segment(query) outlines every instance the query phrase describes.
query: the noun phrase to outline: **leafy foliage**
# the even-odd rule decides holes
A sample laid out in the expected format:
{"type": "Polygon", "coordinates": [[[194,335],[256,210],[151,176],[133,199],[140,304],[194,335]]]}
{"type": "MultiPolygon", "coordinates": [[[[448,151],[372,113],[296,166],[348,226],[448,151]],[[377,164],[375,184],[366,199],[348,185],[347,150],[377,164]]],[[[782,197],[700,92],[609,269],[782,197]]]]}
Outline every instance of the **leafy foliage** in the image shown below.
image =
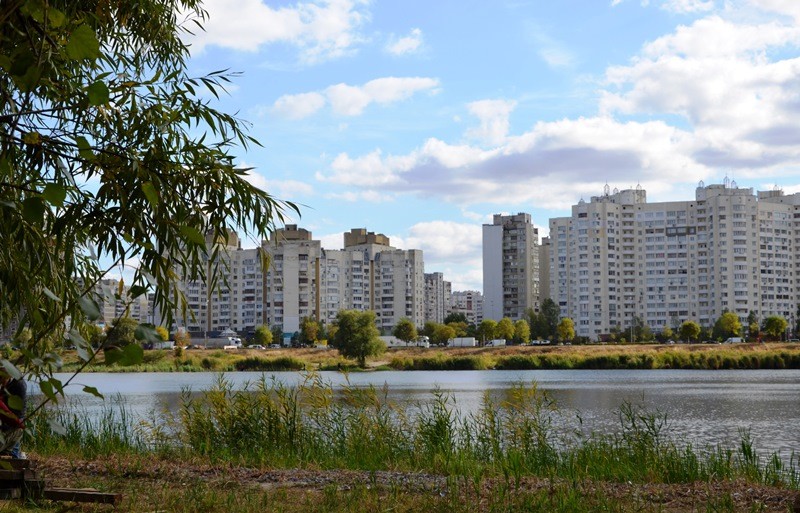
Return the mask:
{"type": "Polygon", "coordinates": [[[520,319],[514,323],[514,335],[513,340],[515,344],[527,344],[530,340],[530,328],[528,323],[525,319],[520,319]]]}
{"type": "Polygon", "coordinates": [[[495,329],[494,338],[509,340],[513,339],[514,335],[514,325],[511,319],[507,317],[505,317],[499,321],[495,329]]]}
{"type": "Polygon", "coordinates": [[[732,312],[724,312],[717,320],[713,328],[713,337],[719,340],[722,339],[739,336],[742,328],[741,323],[737,315],[732,312]]]}
{"type": "MultiPolygon", "coordinates": [[[[184,294],[172,286],[177,276],[204,277],[207,263],[206,236],[217,238],[233,226],[248,236],[265,238],[287,210],[298,211],[294,204],[281,202],[247,182],[245,169],[236,168],[232,152],[256,144],[240,119],[212,108],[208,93],[218,97],[233,75],[224,70],[193,78],[187,72],[186,22],[199,29],[207,16],[197,0],[91,1],[87,2],[22,0],[0,3],[0,226],[0,324],[30,328],[33,336],[20,361],[25,373],[37,375],[48,401],[63,393],[63,384],[52,376],[54,356],[46,342],[67,337],[87,364],[97,353],[81,334],[81,326],[101,316],[93,295],[98,282],[112,269],[137,261],[128,296],[129,301],[151,291],[157,309],[169,316],[174,310],[187,314],[184,294]]],[[[212,268],[207,281],[214,285],[218,272],[212,268]]],[[[153,330],[139,330],[145,338],[155,337],[153,330]]],[[[119,363],[135,356],[132,349],[119,363]]]]}
{"type": "Polygon", "coordinates": [[[300,327],[300,345],[313,345],[317,342],[320,330],[320,325],[313,317],[305,317],[301,320],[300,327]]]}
{"type": "Polygon", "coordinates": [[[402,318],[393,329],[393,335],[397,338],[407,343],[408,343],[417,339],[418,335],[416,327],[410,319],[406,318],[402,318]]]}
{"type": "Polygon", "coordinates": [[[267,346],[272,344],[273,339],[273,335],[269,328],[264,325],[262,325],[255,328],[254,333],[253,339],[253,343],[257,345],[267,346]]]}
{"type": "Polygon", "coordinates": [[[575,334],[574,323],[572,319],[566,317],[561,319],[557,327],[557,333],[559,341],[570,341],[575,338],[575,334]]]}
{"type": "Polygon", "coordinates": [[[690,341],[696,340],[700,334],[701,330],[700,326],[694,321],[686,321],[681,324],[679,331],[679,336],[681,340],[690,341]]]}
{"type": "Polygon", "coordinates": [[[764,332],[773,339],[780,339],[785,334],[788,327],[788,322],[782,316],[769,316],[764,321],[764,332]]]}
{"type": "Polygon", "coordinates": [[[357,359],[360,366],[366,367],[366,358],[382,354],[386,348],[384,343],[379,339],[379,332],[375,324],[375,313],[371,311],[342,310],[337,314],[336,321],[337,328],[334,338],[334,345],[344,357],[357,359]]]}

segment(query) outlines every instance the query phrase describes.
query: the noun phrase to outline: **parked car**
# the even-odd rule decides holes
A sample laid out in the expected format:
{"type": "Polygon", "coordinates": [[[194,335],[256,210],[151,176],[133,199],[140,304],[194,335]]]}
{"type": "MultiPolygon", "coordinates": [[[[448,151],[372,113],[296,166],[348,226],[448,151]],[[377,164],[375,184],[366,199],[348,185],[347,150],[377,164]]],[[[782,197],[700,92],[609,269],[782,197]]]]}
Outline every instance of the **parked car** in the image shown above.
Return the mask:
{"type": "Polygon", "coordinates": [[[262,345],[256,344],[258,345],[253,345],[249,346],[249,349],[262,350],[263,350],[266,348],[262,345]]]}

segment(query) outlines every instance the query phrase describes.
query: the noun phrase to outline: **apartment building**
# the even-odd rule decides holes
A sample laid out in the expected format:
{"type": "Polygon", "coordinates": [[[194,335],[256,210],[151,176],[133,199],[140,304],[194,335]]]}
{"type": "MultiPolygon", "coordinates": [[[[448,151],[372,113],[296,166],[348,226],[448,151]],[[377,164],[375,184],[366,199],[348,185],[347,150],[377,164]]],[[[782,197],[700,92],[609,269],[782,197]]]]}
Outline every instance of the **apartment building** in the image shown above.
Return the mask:
{"type": "Polygon", "coordinates": [[[519,213],[511,216],[494,215],[492,224],[483,224],[483,268],[484,318],[497,320],[508,317],[514,320],[524,319],[529,308],[539,310],[539,257],[538,230],[532,225],[530,213],[519,213]]]}
{"type": "Polygon", "coordinates": [[[275,231],[259,248],[243,249],[235,233],[215,240],[208,239],[209,255],[217,255],[208,262],[208,269],[217,268],[219,277],[213,290],[204,280],[183,279],[177,286],[185,293],[188,309],[187,316],[177,316],[177,324],[196,334],[207,334],[230,329],[242,333],[262,324],[282,327],[285,334],[298,331],[303,318],[310,317],[329,325],[341,309],[372,310],[376,312],[379,328],[385,332],[390,331],[402,317],[408,317],[418,326],[423,326],[425,315],[425,285],[423,256],[421,250],[402,250],[391,247],[389,239],[383,235],[356,229],[344,234],[344,249],[328,250],[321,247],[321,242],[312,238],[311,232],[295,225],[288,225],[275,231]]]}
{"type": "Polygon", "coordinates": [[[424,320],[441,324],[450,312],[449,308],[451,301],[451,282],[444,280],[443,273],[439,272],[424,274],[425,284],[425,313],[424,320]]]}
{"type": "Polygon", "coordinates": [[[452,292],[450,302],[449,313],[460,313],[464,314],[469,324],[479,325],[483,320],[484,299],[481,291],[470,290],[465,291],[456,291],[452,292]]]}
{"type": "Polygon", "coordinates": [[[128,292],[129,288],[117,279],[102,279],[95,287],[94,298],[98,305],[100,316],[95,322],[109,326],[114,319],[127,316],[141,323],[150,321],[149,316],[149,304],[147,295],[142,295],[136,298],[130,298],[128,292]]]}
{"type": "Polygon", "coordinates": [[[610,192],[573,206],[571,217],[550,219],[550,293],[564,315],[574,319],[577,335],[597,339],[615,327],[626,329],[639,318],[656,332],[667,326],[674,328],[690,318],[708,327],[725,311],[735,312],[743,322],[752,311],[759,317],[775,314],[791,319],[797,300],[793,275],[797,258],[794,214],[800,201],[798,195],[786,196],[780,191],[754,194],[752,189],[739,189],[733,182],[697,187],[694,200],[670,202],[646,203],[646,192],[640,188],[610,192]]]}

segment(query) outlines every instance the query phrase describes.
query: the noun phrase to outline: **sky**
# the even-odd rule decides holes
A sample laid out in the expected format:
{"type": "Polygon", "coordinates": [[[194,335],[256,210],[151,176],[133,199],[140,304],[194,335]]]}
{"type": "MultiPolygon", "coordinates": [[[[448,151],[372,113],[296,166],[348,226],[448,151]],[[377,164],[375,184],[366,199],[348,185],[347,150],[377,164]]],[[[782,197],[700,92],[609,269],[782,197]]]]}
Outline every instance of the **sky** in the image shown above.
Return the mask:
{"type": "Polygon", "coordinates": [[[400,0],[302,0],[295,2],[256,0],[206,0],[206,28],[188,39],[191,45],[190,73],[197,75],[225,68],[237,73],[225,96],[211,104],[250,122],[250,133],[264,145],[236,153],[240,165],[253,168],[247,179],[278,198],[301,204],[301,217],[289,221],[309,230],[325,249],[342,249],[342,233],[357,227],[389,236],[393,247],[424,250],[425,272],[442,272],[455,290],[482,290],[481,226],[497,214],[529,212],[542,237],[546,235],[549,218],[569,215],[572,204],[601,195],[607,183],[611,189],[644,188],[650,202],[692,199],[699,182],[720,183],[727,177],[742,187],[800,193],[800,0],[400,0]]]}

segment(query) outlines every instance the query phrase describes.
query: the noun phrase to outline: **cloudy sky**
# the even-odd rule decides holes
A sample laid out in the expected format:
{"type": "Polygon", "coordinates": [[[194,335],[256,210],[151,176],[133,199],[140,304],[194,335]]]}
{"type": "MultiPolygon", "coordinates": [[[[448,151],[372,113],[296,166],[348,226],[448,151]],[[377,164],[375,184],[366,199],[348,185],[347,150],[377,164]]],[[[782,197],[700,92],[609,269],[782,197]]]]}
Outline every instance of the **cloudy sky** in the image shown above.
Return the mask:
{"type": "Polygon", "coordinates": [[[482,289],[481,226],[496,213],[528,212],[545,236],[549,217],[568,215],[571,204],[601,193],[605,184],[621,189],[642,185],[650,202],[692,198],[698,182],[721,183],[727,175],[742,187],[800,192],[800,0],[402,0],[302,0],[295,2],[264,0],[205,0],[209,17],[204,31],[192,38],[192,72],[203,73],[225,68],[241,73],[217,106],[252,122],[252,134],[264,144],[240,156],[240,164],[254,167],[251,180],[277,197],[302,204],[302,218],[294,220],[330,249],[342,248],[342,232],[358,227],[388,235],[395,247],[424,250],[426,272],[443,272],[455,290],[482,289]]]}

